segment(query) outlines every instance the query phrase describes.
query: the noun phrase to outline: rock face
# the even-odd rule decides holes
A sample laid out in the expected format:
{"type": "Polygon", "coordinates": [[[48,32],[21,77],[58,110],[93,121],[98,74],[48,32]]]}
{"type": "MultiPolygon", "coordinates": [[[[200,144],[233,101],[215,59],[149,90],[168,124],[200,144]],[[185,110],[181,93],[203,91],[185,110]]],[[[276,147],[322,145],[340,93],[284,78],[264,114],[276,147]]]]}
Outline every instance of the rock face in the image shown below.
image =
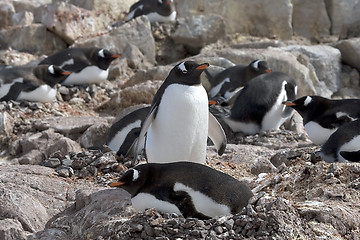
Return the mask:
{"type": "Polygon", "coordinates": [[[341,53],[342,57],[342,61],[350,66],[354,67],[355,68],[359,71],[360,71],[360,62],[359,64],[360,56],[360,38],[353,38],[355,39],[344,40],[339,42],[335,44],[335,47],[339,49],[341,53]]]}

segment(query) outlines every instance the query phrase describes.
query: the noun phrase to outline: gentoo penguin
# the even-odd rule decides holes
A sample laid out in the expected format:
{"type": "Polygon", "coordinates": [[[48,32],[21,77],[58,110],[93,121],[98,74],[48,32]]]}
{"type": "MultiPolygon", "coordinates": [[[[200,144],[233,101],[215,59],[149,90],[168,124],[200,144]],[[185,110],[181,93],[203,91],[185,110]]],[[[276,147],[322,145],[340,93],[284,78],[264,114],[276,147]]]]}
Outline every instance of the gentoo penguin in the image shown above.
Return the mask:
{"type": "Polygon", "coordinates": [[[324,144],[321,149],[320,154],[325,161],[328,162],[360,161],[360,159],[353,156],[359,157],[358,152],[360,149],[360,119],[345,123],[338,128],[328,139],[324,144]]]}
{"type": "Polygon", "coordinates": [[[333,100],[318,96],[304,96],[294,101],[290,101],[283,103],[287,106],[289,106],[296,110],[303,118],[303,124],[308,135],[311,141],[315,144],[321,145],[325,143],[328,139],[342,124],[355,120],[360,117],[360,99],[351,99],[333,100]]]}
{"type": "Polygon", "coordinates": [[[242,132],[249,135],[255,134],[273,129],[276,130],[282,125],[287,118],[291,116],[292,112],[292,108],[287,108],[281,103],[285,100],[292,100],[296,98],[297,88],[295,81],[290,77],[283,73],[279,72],[271,72],[273,73],[263,74],[258,76],[249,81],[244,87],[237,97],[228,117],[223,117],[223,121],[230,127],[233,132],[242,132]]]}
{"type": "Polygon", "coordinates": [[[176,18],[176,14],[175,5],[173,0],[140,0],[131,6],[128,15],[127,15],[125,20],[126,22],[131,20],[132,19],[142,15],[146,15],[151,23],[154,22],[165,22],[174,21],[176,18]]]}
{"type": "Polygon", "coordinates": [[[54,100],[56,96],[56,90],[52,87],[56,84],[65,78],[71,73],[68,71],[66,71],[59,67],[52,65],[38,65],[40,66],[31,67],[23,66],[7,67],[0,70],[0,101],[19,100],[35,101],[42,102],[46,102],[54,100]]]}
{"type": "Polygon", "coordinates": [[[219,97],[226,102],[234,96],[248,81],[257,76],[266,73],[271,72],[268,66],[266,61],[258,60],[254,60],[248,65],[238,65],[230,67],[212,77],[206,71],[207,75],[210,79],[211,84],[211,88],[209,94],[210,99],[218,99],[219,97]]]}
{"type": "Polygon", "coordinates": [[[223,154],[226,144],[226,136],[221,126],[212,114],[209,113],[207,93],[200,81],[200,74],[210,65],[206,63],[198,64],[192,61],[186,61],[178,64],[171,70],[168,76],[155,95],[153,101],[150,112],[143,125],[139,137],[136,153],[139,153],[145,141],[145,133],[146,135],[146,142],[145,149],[148,163],[152,163],[156,162],[161,163],[180,161],[182,160],[201,163],[205,163],[206,153],[207,137],[209,136],[217,148],[219,155],[223,154]]]}
{"type": "Polygon", "coordinates": [[[245,184],[226,174],[211,168],[202,164],[187,162],[177,162],[173,163],[155,163],[141,164],[129,170],[116,182],[111,183],[110,186],[122,188],[131,194],[131,199],[133,207],[138,211],[142,211],[148,208],[155,208],[161,212],[175,213],[187,217],[193,217],[203,219],[207,219],[212,217],[235,214],[241,211],[248,203],[253,194],[249,187],[245,184]]]}
{"type": "Polygon", "coordinates": [[[105,49],[93,47],[91,48],[70,48],[56,53],[44,59],[40,64],[53,64],[73,73],[60,83],[63,85],[69,86],[72,85],[82,85],[86,84],[99,83],[104,81],[107,79],[109,71],[109,66],[112,61],[121,56],[118,54],[114,54],[109,51],[105,49]]]}
{"type": "Polygon", "coordinates": [[[113,124],[110,128],[108,137],[107,144],[112,150],[117,152],[117,155],[122,155],[126,157],[131,153],[133,153],[135,150],[137,139],[140,133],[141,127],[143,123],[150,111],[151,107],[143,107],[133,111],[121,118],[115,122],[113,124]]]}

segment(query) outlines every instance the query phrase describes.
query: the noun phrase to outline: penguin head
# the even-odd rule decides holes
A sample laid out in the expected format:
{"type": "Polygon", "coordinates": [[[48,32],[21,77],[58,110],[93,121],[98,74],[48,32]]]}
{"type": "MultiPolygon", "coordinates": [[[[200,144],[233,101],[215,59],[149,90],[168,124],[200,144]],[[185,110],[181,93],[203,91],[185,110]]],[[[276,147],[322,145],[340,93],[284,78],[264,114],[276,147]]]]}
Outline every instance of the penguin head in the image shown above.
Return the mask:
{"type": "Polygon", "coordinates": [[[71,74],[71,72],[63,70],[63,69],[57,66],[53,65],[39,65],[34,68],[34,74],[36,77],[52,87],[56,84],[62,81],[66,78],[71,74]]]}
{"type": "Polygon", "coordinates": [[[126,172],[119,178],[117,182],[114,182],[109,185],[112,187],[119,187],[125,190],[133,196],[137,194],[139,189],[145,184],[145,181],[147,177],[147,171],[144,169],[140,170],[136,167],[131,169],[126,172]]]}
{"type": "Polygon", "coordinates": [[[268,66],[266,61],[259,60],[256,60],[252,61],[249,65],[251,68],[257,72],[264,73],[268,72],[268,73],[273,71],[268,67],[268,66]]]}
{"type": "Polygon", "coordinates": [[[186,61],[178,64],[172,69],[167,79],[171,79],[168,81],[171,81],[175,83],[178,83],[188,85],[197,85],[201,83],[200,77],[201,73],[210,65],[207,63],[197,64],[196,62],[192,61],[186,61]]]}
{"type": "Polygon", "coordinates": [[[120,57],[120,54],[114,54],[109,51],[105,49],[99,49],[96,54],[97,54],[98,65],[100,69],[106,70],[109,66],[112,61],[117,58],[120,57]]]}
{"type": "Polygon", "coordinates": [[[173,1],[174,0],[157,0],[159,6],[160,5],[171,5],[173,1]]]}
{"type": "Polygon", "coordinates": [[[319,103],[321,103],[321,99],[323,99],[323,98],[316,96],[305,96],[303,97],[302,97],[293,101],[287,101],[282,103],[285,105],[291,107],[297,111],[303,118],[307,116],[307,114],[311,113],[312,112],[319,108],[318,107],[319,103]]]}

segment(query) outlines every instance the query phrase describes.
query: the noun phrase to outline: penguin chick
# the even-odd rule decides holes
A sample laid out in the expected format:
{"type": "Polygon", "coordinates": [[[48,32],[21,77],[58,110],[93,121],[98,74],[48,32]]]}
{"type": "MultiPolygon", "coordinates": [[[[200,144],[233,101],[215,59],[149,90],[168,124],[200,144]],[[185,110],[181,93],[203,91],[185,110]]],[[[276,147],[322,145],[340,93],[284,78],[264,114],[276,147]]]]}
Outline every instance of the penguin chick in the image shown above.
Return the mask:
{"type": "Polygon", "coordinates": [[[181,214],[185,217],[193,217],[203,219],[207,219],[212,217],[235,214],[241,211],[248,203],[253,194],[249,187],[245,184],[226,174],[201,164],[186,162],[160,164],[156,163],[141,164],[132,169],[128,170],[118,181],[111,184],[112,187],[119,187],[130,193],[133,206],[137,211],[142,211],[148,208],[155,208],[159,211],[164,212],[181,214]]]}

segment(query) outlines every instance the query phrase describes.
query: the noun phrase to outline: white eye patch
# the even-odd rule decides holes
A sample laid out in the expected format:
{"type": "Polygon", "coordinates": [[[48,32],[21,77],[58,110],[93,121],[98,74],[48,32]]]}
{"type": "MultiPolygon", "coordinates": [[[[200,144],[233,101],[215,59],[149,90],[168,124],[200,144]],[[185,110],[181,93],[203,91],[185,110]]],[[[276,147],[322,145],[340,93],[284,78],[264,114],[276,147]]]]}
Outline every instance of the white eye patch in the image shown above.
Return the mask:
{"type": "Polygon", "coordinates": [[[51,64],[48,68],[48,70],[51,74],[55,74],[54,66],[52,65],[51,64]]]}
{"type": "Polygon", "coordinates": [[[183,61],[178,67],[185,75],[187,72],[187,70],[183,61]]]}
{"type": "Polygon", "coordinates": [[[132,181],[136,181],[138,179],[139,175],[139,171],[135,169],[133,169],[133,177],[132,181]]]}
{"type": "Polygon", "coordinates": [[[306,106],[311,103],[312,99],[310,96],[307,96],[304,102],[304,106],[306,106]]]}
{"type": "Polygon", "coordinates": [[[101,49],[98,53],[99,56],[105,58],[104,51],[104,49],[101,49]]]}
{"type": "Polygon", "coordinates": [[[158,1],[161,5],[163,2],[162,0],[158,0],[158,1]]]}
{"type": "Polygon", "coordinates": [[[256,69],[260,68],[259,67],[258,65],[261,60],[258,60],[256,61],[251,65],[256,69]]]}

